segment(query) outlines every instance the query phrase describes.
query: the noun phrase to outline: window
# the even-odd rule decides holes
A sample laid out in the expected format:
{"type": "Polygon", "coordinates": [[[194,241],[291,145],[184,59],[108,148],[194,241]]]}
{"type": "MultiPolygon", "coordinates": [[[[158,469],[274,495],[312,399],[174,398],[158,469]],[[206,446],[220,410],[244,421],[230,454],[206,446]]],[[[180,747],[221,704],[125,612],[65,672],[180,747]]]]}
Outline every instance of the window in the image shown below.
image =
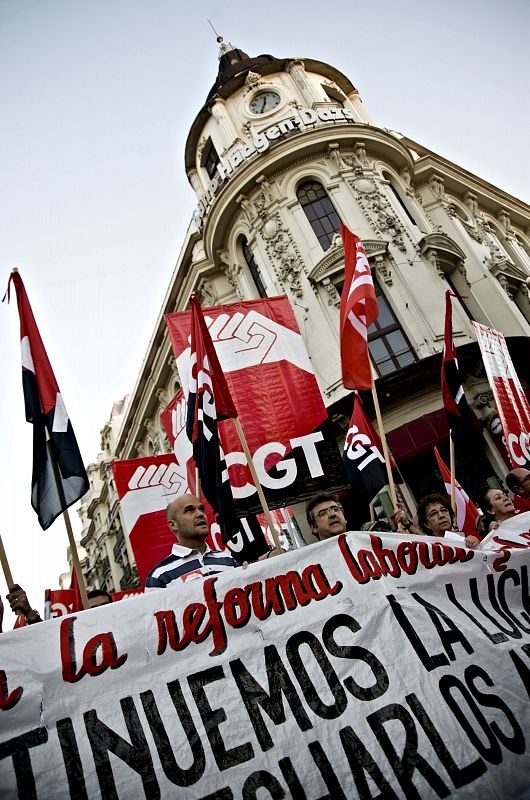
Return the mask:
{"type": "Polygon", "coordinates": [[[210,139],[209,145],[206,150],[206,154],[203,161],[203,165],[207,172],[210,179],[213,179],[217,171],[217,168],[220,162],[220,159],[215,148],[213,144],[210,139]]]}
{"type": "Polygon", "coordinates": [[[252,276],[259,297],[265,298],[267,295],[264,282],[259,268],[252,252],[245,237],[242,240],[242,248],[245,261],[252,276]]]}
{"type": "Polygon", "coordinates": [[[322,248],[326,250],[330,247],[334,236],[339,230],[340,219],[323,186],[315,181],[309,181],[302,184],[297,191],[297,197],[316,236],[322,248]]]}
{"type": "Polygon", "coordinates": [[[379,308],[379,317],[370,327],[368,331],[368,344],[370,353],[375,369],[380,377],[384,376],[416,362],[416,357],[400,326],[398,321],[383,294],[378,283],[374,279],[374,286],[379,308]]]}

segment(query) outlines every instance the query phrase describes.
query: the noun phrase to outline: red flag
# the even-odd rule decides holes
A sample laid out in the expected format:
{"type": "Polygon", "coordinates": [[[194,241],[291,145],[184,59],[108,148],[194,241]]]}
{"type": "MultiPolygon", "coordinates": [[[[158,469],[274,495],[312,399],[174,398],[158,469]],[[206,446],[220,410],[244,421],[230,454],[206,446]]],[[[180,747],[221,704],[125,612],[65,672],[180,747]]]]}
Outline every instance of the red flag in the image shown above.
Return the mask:
{"type": "MultiPolygon", "coordinates": [[[[479,511],[457,480],[455,482],[456,518],[458,529],[468,535],[477,536],[476,521],[479,516],[479,511]]],[[[451,475],[450,471],[442,459],[436,446],[434,450],[439,468],[446,488],[447,493],[451,498],[451,475]]]]}
{"type": "Polygon", "coordinates": [[[10,283],[14,283],[19,311],[22,360],[22,376],[26,418],[33,426],[33,461],[31,503],[38,516],[41,527],[46,530],[59,515],[88,492],[89,484],[87,475],[68,414],[36,324],[23,282],[18,272],[11,272],[6,295],[9,301],[10,283]]]}
{"type": "Polygon", "coordinates": [[[472,433],[476,431],[477,425],[466,399],[459,370],[456,352],[452,337],[452,310],[451,299],[453,295],[450,290],[446,290],[446,307],[444,337],[444,345],[441,375],[441,385],[443,402],[451,432],[467,432],[472,433]]]}
{"type": "Polygon", "coordinates": [[[79,584],[77,578],[77,574],[73,568],[71,578],[70,589],[74,592],[71,612],[77,612],[83,610],[83,604],[80,591],[79,584]]]}
{"type": "Polygon", "coordinates": [[[350,389],[370,389],[372,385],[372,378],[367,339],[369,326],[378,318],[378,307],[370,269],[362,241],[341,224],[340,231],[343,240],[345,259],[345,281],[341,296],[340,313],[340,339],[343,385],[350,389]]]}

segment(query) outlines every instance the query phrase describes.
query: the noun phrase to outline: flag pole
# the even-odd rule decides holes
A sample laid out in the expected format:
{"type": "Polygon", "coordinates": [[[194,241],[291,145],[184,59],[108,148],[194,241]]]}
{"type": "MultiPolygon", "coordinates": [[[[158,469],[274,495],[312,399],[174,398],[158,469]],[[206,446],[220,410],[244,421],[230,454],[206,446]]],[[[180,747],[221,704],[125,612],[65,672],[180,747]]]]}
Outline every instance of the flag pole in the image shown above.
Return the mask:
{"type": "Polygon", "coordinates": [[[77,579],[83,610],[88,609],[88,599],[85,585],[77,550],[77,546],[74,537],[70,519],[68,509],[64,509],[63,516],[65,522],[72,558],[72,563],[77,579]]]}
{"type": "Polygon", "coordinates": [[[2,539],[0,534],[0,560],[4,574],[8,590],[11,591],[14,585],[15,585],[13,579],[9,564],[7,558],[2,539]]]}
{"type": "Polygon", "coordinates": [[[77,546],[74,537],[63,487],[59,473],[59,469],[54,450],[51,437],[47,441],[49,455],[52,466],[55,482],[61,505],[63,509],[63,518],[65,522],[70,549],[72,557],[72,563],[77,579],[83,610],[88,609],[88,599],[86,589],[77,551],[77,546]]]}
{"type": "Polygon", "coordinates": [[[370,363],[372,379],[372,383],[371,387],[373,400],[374,404],[381,442],[382,444],[391,498],[395,512],[399,509],[396,491],[392,470],[389,452],[387,444],[377,392],[375,384],[375,371],[371,358],[370,363]]]}
{"type": "Polygon", "coordinates": [[[449,441],[450,445],[450,462],[451,484],[451,506],[454,514],[456,515],[456,489],[455,466],[455,454],[454,441],[451,435],[451,430],[450,435],[449,441]]]}
{"type": "Polygon", "coordinates": [[[263,490],[256,471],[255,467],[246,439],[245,435],[238,417],[233,418],[236,428],[247,462],[261,504],[276,548],[281,550],[281,546],[272,515],[264,495],[263,490]]]}

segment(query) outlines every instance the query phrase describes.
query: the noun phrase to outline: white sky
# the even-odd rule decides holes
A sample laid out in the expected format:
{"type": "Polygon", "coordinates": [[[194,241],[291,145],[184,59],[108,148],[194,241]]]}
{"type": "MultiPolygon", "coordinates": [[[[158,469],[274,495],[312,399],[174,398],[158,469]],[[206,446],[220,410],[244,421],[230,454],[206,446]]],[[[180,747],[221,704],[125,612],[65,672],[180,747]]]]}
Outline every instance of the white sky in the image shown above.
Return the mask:
{"type": "MultiPolygon", "coordinates": [[[[270,2],[257,4],[195,3],[161,0],[0,0],[0,288],[3,293],[12,266],[19,268],[86,462],[96,459],[101,431],[114,402],[133,389],[195,202],[182,165],[188,130],[217,75],[217,46],[207,18],[226,39],[250,54],[314,58],[334,65],[354,82],[368,109],[381,126],[398,130],[525,201],[530,202],[528,144],[530,113],[528,98],[528,40],[530,5],[524,0],[463,0],[354,3],[349,0],[270,2]]],[[[0,306],[1,417],[4,431],[0,440],[0,530],[15,579],[27,590],[32,604],[42,610],[44,589],[58,587],[58,575],[66,569],[66,532],[61,518],[44,534],[30,505],[32,432],[23,415],[17,304],[0,306]]],[[[0,593],[5,596],[5,581],[0,574],[0,593]]],[[[76,512],[72,512],[73,525],[80,530],[76,512]]],[[[4,628],[12,625],[10,612],[4,628]]]]}

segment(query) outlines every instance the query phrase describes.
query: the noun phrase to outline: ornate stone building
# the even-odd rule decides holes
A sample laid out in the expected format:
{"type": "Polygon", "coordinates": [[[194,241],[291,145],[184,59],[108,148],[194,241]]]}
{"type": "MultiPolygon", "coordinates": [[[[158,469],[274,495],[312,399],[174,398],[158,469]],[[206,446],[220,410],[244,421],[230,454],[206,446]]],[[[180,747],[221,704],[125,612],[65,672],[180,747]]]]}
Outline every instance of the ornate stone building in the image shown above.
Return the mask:
{"type": "MultiPolygon", "coordinates": [[[[104,589],[111,592],[122,590],[135,585],[136,575],[133,555],[123,528],[119,503],[110,464],[114,455],[117,433],[123,420],[128,400],[128,396],[122,400],[114,403],[109,420],[101,431],[101,449],[96,461],[87,466],[90,488],[80,503],[78,510],[82,525],[82,533],[78,551],[86,587],[104,589]]],[[[69,584],[69,575],[68,582],[62,581],[66,589],[69,584]]],[[[71,567],[70,553],[68,559],[71,567]]]]}
{"type": "Polygon", "coordinates": [[[340,438],[351,413],[352,397],[341,385],[338,331],[339,300],[343,277],[343,250],[337,231],[341,220],[365,242],[379,301],[380,316],[369,332],[369,348],[379,377],[377,384],[390,443],[413,498],[437,487],[432,446],[447,446],[448,433],[442,408],[439,378],[444,322],[444,294],[449,287],[457,294],[453,314],[454,335],[470,401],[484,422],[484,452],[457,455],[457,464],[473,484],[506,471],[493,424],[495,412],[471,326],[471,318],[504,332],[523,383],[529,384],[527,349],[530,330],[530,207],[419,144],[374,122],[353,83],[334,67],[311,59],[252,57],[222,42],[218,76],[188,135],[184,166],[199,203],[187,233],[151,340],[117,437],[114,454],[121,459],[168,450],[159,415],[180,385],[163,318],[165,313],[186,309],[192,291],[199,291],[204,306],[285,293],[289,297],[313,364],[325,402],[340,438]]]}

